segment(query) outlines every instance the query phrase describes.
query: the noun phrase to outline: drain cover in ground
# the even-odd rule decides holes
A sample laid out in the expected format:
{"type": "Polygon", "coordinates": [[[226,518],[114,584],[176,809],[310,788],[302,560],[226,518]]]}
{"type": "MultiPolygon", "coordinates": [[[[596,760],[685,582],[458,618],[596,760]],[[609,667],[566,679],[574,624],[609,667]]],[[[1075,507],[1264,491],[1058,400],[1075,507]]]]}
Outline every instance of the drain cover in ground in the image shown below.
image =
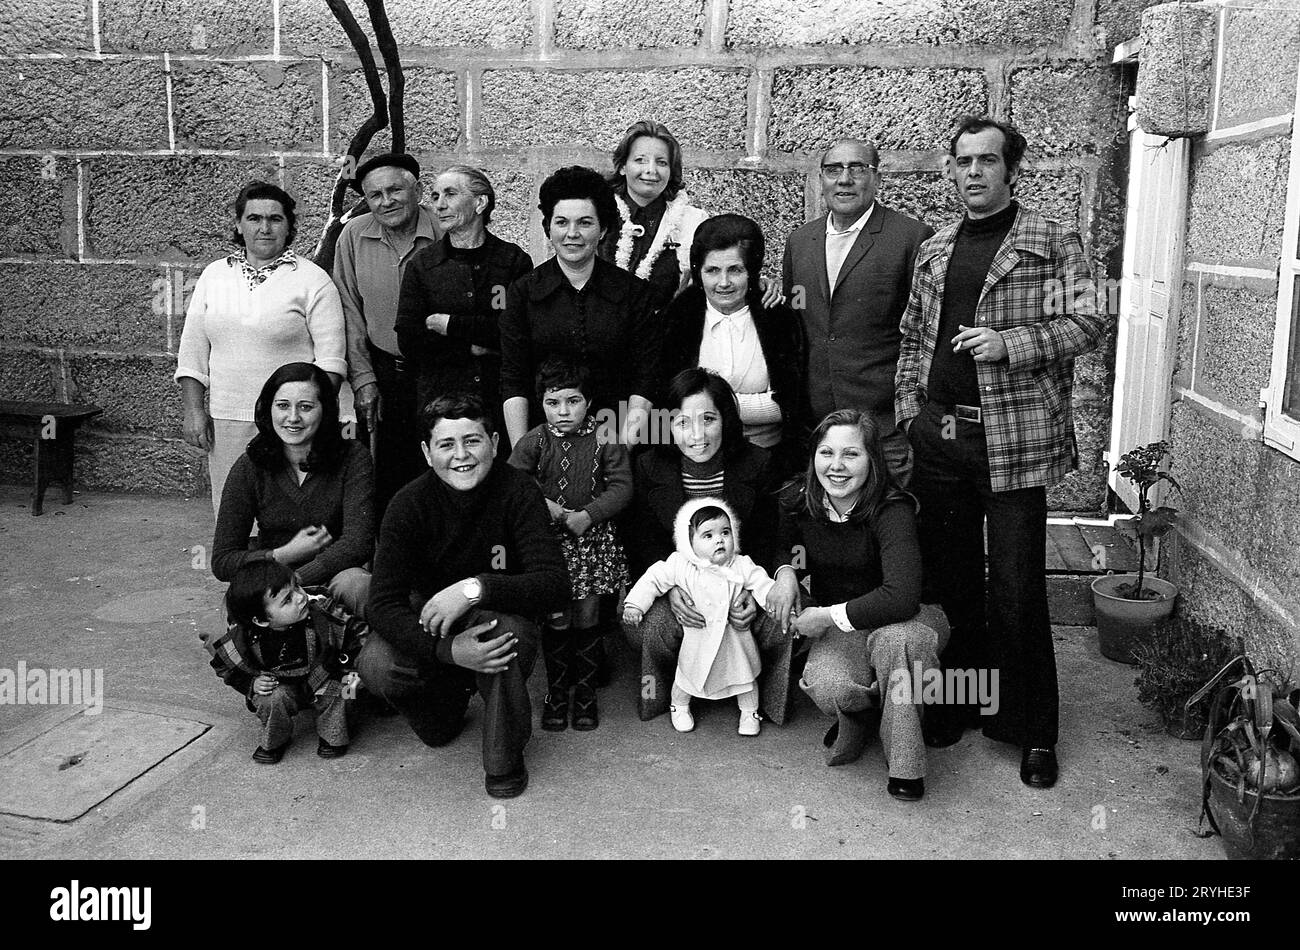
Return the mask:
{"type": "Polygon", "coordinates": [[[208,730],[206,723],[104,706],[99,715],[77,715],[59,722],[47,731],[0,757],[0,813],[57,821],[73,821],[208,730]]]}

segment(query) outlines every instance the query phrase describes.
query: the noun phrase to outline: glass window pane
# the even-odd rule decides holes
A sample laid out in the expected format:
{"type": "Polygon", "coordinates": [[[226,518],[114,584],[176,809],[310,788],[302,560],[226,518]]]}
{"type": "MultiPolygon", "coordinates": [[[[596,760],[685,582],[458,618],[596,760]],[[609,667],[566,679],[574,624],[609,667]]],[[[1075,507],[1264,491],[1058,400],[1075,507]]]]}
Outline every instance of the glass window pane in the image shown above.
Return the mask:
{"type": "Polygon", "coordinates": [[[1300,419],[1300,275],[1293,277],[1293,294],[1289,349],[1287,361],[1282,410],[1286,415],[1294,419],[1300,419]]]}

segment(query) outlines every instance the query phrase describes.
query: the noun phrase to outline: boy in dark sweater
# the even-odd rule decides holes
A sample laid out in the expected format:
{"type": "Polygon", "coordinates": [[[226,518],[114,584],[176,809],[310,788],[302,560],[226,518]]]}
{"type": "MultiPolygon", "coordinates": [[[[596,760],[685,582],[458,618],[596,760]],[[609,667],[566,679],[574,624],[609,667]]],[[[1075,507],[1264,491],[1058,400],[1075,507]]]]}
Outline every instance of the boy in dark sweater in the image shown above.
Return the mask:
{"type": "Polygon", "coordinates": [[[237,570],[225,598],[230,622],[224,635],[205,644],[213,658],[210,664],[223,681],[244,696],[263,724],[261,743],[252,755],[255,762],[269,765],[279,762],[292,739],[294,717],[303,708],[313,708],[319,740],[317,754],[325,759],[344,756],[349,743],[344,690],[342,685],[344,650],[362,644],[367,631],[363,622],[348,615],[334,600],[304,590],[291,568],[271,559],[248,562],[237,570]]]}
{"type": "Polygon", "coordinates": [[[529,780],[522,753],[531,733],[531,710],[526,683],[537,653],[539,616],[562,609],[572,596],[565,566],[541,491],[531,477],[498,458],[498,435],[491,417],[477,396],[457,395],[436,398],[422,411],[423,450],[431,470],[398,491],[385,513],[374,565],[369,615],[375,630],[357,664],[364,684],[403,714],[421,740],[434,747],[449,743],[460,733],[470,697],[478,690],[484,698],[483,753],[487,792],[497,798],[522,794],[529,780]]]}

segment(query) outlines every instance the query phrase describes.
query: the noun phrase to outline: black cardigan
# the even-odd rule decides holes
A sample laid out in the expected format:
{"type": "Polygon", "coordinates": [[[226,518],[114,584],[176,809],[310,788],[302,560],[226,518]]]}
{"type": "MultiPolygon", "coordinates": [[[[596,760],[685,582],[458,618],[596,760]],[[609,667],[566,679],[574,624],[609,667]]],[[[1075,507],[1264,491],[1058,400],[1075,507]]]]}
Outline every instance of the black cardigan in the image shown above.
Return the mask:
{"type": "Polygon", "coordinates": [[[419,610],[429,597],[456,581],[476,576],[482,584],[481,609],[532,617],[564,608],[571,595],[565,562],[542,495],[534,480],[498,456],[485,482],[466,492],[452,489],[431,469],[396,493],[384,516],[374,566],[369,613],[376,634],[405,654],[420,661],[450,663],[450,638],[436,641],[419,625],[419,610]]]}
{"type": "Polygon", "coordinates": [[[542,418],[535,390],[535,371],[547,357],[559,356],[585,363],[590,373],[592,411],[619,410],[619,403],[636,394],[653,401],[658,378],[656,366],[660,345],[660,331],[651,306],[649,287],[644,281],[597,257],[592,274],[582,291],[575,293],[554,257],[514,282],[507,293],[507,306],[500,323],[502,359],[501,398],[526,397],[532,408],[529,424],[537,424],[542,418]]]}
{"type": "MultiPolygon", "coordinates": [[[[783,411],[782,441],[773,452],[777,472],[783,477],[801,467],[805,461],[806,415],[802,408],[804,353],[802,326],[794,312],[784,304],[768,309],[761,304],[761,295],[751,292],[747,300],[767,367],[774,399],[783,411]]],[[[706,298],[702,288],[692,285],[674,300],[664,314],[664,335],[660,361],[660,385],[655,402],[662,405],[669,381],[681,370],[698,366],[706,311],[706,298]]]]}
{"type": "MultiPolygon", "coordinates": [[[[627,553],[632,576],[637,578],[655,561],[666,559],[674,550],[673,525],[677,512],[687,500],[682,483],[680,451],[674,446],[658,446],[640,453],[636,461],[634,479],[635,498],[629,512],[627,553]]],[[[741,522],[741,551],[766,567],[772,563],[776,524],[776,498],[772,490],[771,460],[768,452],[746,442],[741,450],[724,461],[723,496],[741,522]]]]}
{"type": "Polygon", "coordinates": [[[401,353],[416,369],[421,403],[446,392],[461,390],[478,393],[492,410],[499,411],[500,334],[499,319],[505,304],[506,290],[516,279],[532,270],[532,259],[520,247],[487,232],[481,255],[474,266],[451,253],[448,236],[423,248],[411,258],[403,278],[395,326],[401,353]],[[432,313],[448,313],[450,317],[445,337],[428,329],[424,320],[432,313]],[[472,344],[492,352],[479,356],[472,355],[472,344]]]}

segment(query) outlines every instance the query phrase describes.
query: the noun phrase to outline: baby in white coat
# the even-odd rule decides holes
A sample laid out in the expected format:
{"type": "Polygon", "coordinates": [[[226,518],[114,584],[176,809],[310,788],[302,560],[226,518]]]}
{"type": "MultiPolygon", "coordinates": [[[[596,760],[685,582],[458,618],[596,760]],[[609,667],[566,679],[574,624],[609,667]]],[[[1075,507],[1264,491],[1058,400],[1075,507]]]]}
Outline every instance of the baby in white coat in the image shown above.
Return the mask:
{"type": "Polygon", "coordinates": [[[760,604],[765,603],[774,585],[773,579],[749,557],[739,554],[739,521],[726,503],[719,499],[706,497],[688,500],[675,517],[674,538],[677,549],[667,559],[653,564],[625,596],[624,622],[638,625],[655,599],[675,587],[683,587],[706,620],[705,628],[685,628],[671,692],[671,721],[676,730],[687,733],[695,727],[689,704],[692,697],[715,700],[736,696],[740,711],[739,734],[750,736],[760,734],[758,677],[762,665],[750,630],[738,630],[729,623],[730,609],[743,590],[751,591],[760,604]]]}

